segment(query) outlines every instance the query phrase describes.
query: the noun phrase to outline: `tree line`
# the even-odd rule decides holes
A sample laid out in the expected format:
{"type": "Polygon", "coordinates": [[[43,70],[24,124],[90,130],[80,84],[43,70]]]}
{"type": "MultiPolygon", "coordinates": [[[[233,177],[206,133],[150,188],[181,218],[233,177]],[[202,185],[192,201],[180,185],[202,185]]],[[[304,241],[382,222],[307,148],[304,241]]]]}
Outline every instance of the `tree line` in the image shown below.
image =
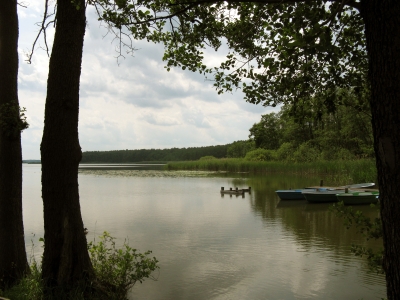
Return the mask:
{"type": "Polygon", "coordinates": [[[149,149],[127,150],[101,151],[93,151],[83,152],[81,163],[98,163],[102,162],[113,163],[148,162],[153,161],[160,162],[192,160],[197,160],[205,156],[212,156],[218,158],[226,157],[228,145],[215,145],[217,146],[196,147],[161,149],[149,149]]]}

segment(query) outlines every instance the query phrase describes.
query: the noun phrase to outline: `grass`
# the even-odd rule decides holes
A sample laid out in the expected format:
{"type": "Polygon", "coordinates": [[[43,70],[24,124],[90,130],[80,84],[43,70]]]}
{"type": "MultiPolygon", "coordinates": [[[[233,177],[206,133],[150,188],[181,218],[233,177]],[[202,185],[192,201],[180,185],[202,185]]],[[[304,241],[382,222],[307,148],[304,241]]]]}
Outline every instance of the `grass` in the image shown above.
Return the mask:
{"type": "Polygon", "coordinates": [[[370,159],[350,160],[320,161],[300,163],[273,161],[250,161],[243,159],[229,158],[227,159],[203,160],[194,161],[174,162],[168,163],[165,167],[166,170],[184,170],[232,172],[233,173],[243,172],[263,174],[279,173],[286,174],[311,175],[329,175],[337,178],[337,181],[344,181],[348,183],[363,182],[375,182],[377,177],[375,161],[370,159]]]}

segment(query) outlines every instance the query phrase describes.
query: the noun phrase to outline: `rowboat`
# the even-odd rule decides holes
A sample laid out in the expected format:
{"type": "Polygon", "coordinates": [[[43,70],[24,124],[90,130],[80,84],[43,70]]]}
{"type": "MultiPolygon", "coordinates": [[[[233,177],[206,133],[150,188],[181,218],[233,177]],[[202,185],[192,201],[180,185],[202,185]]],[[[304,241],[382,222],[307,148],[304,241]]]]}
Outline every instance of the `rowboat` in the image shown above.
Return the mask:
{"type": "Polygon", "coordinates": [[[334,202],[338,202],[337,196],[335,195],[345,193],[345,190],[338,190],[316,189],[316,191],[310,191],[306,190],[302,192],[303,195],[308,202],[313,203],[319,203],[334,202]]]}
{"type": "Polygon", "coordinates": [[[375,186],[375,183],[358,183],[360,184],[355,184],[347,185],[340,188],[347,188],[358,189],[367,188],[371,188],[375,186]]]}
{"type": "Polygon", "coordinates": [[[281,200],[304,200],[305,198],[303,194],[301,193],[304,191],[315,191],[316,189],[293,189],[288,190],[279,190],[275,191],[278,196],[281,200]]]}
{"type": "Polygon", "coordinates": [[[342,201],[346,205],[359,205],[366,204],[377,203],[379,199],[379,192],[353,192],[351,193],[340,193],[336,194],[338,201],[342,201]]]}
{"type": "Polygon", "coordinates": [[[353,184],[344,186],[328,188],[329,187],[312,187],[301,189],[279,190],[275,191],[281,200],[303,200],[305,199],[309,202],[316,203],[333,202],[337,202],[336,194],[340,194],[345,193],[345,190],[350,189],[360,189],[373,187],[376,183],[361,183],[357,184],[353,184]]]}

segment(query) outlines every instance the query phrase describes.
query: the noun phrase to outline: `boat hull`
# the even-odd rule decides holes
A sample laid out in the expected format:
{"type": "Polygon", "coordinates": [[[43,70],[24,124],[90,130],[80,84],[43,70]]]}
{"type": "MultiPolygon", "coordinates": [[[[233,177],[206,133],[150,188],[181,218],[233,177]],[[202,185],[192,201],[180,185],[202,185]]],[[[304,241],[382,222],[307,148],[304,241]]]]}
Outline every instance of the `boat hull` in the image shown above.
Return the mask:
{"type": "Polygon", "coordinates": [[[295,189],[293,190],[279,190],[275,191],[278,196],[281,200],[305,200],[305,198],[302,192],[305,191],[315,191],[315,189],[295,189]]]}
{"type": "Polygon", "coordinates": [[[334,202],[338,202],[338,199],[336,195],[339,194],[343,193],[346,191],[331,190],[325,191],[321,191],[317,190],[313,192],[307,191],[303,192],[303,195],[308,202],[313,203],[321,203],[334,202]]]}
{"type": "Polygon", "coordinates": [[[378,202],[379,198],[379,192],[362,192],[356,193],[358,192],[354,193],[350,193],[338,194],[336,195],[338,200],[338,201],[342,201],[346,205],[358,205],[375,204],[378,202]]]}

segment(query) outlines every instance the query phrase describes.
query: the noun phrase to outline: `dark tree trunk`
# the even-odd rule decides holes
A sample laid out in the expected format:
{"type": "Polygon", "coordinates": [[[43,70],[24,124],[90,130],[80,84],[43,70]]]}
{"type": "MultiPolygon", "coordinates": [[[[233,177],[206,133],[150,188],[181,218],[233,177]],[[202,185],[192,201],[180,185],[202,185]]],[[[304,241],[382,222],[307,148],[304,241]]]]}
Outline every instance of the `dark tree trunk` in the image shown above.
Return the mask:
{"type": "Polygon", "coordinates": [[[68,290],[88,281],[94,275],[87,249],[87,245],[80,208],[78,186],[78,165],[82,157],[78,136],[79,90],[83,44],[86,22],[84,1],[57,0],[56,28],[55,37],[50,60],[45,111],[45,122],[41,148],[42,174],[42,193],[44,208],[45,246],[42,267],[42,275],[46,285],[53,290],[68,290]]]}
{"type": "Polygon", "coordinates": [[[387,292],[388,299],[400,299],[400,0],[363,0],[361,13],[364,19],[367,43],[367,49],[369,56],[369,72],[372,96],[371,103],[373,132],[378,174],[378,181],[380,189],[381,215],[383,225],[384,255],[384,268],[386,272],[387,292]]]}
{"type": "MultiPolygon", "coordinates": [[[[22,210],[22,170],[21,137],[20,130],[17,129],[10,132],[9,128],[5,129],[4,124],[0,130],[0,287],[9,286],[15,283],[28,269],[25,247],[24,236],[22,210]]],[[[18,67],[18,55],[17,51],[18,39],[18,27],[17,4],[16,0],[8,0],[6,1],[0,1],[0,109],[4,114],[6,105],[11,105],[14,109],[14,119],[19,118],[17,85],[18,67]]]]}

